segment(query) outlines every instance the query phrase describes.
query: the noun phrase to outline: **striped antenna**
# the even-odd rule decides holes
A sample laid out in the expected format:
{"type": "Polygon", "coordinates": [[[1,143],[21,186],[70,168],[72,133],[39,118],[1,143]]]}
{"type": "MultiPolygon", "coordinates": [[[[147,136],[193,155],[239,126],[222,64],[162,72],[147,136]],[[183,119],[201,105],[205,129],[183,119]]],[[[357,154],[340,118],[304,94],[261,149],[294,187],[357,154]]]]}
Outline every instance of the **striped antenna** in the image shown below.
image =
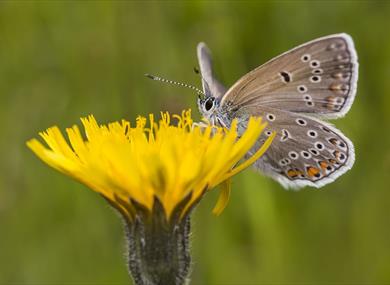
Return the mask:
{"type": "Polygon", "coordinates": [[[175,85],[188,88],[194,90],[199,94],[205,95],[203,91],[202,91],[196,87],[188,84],[174,81],[170,80],[160,77],[148,74],[145,74],[145,76],[153,80],[158,81],[159,81],[175,85]]]}

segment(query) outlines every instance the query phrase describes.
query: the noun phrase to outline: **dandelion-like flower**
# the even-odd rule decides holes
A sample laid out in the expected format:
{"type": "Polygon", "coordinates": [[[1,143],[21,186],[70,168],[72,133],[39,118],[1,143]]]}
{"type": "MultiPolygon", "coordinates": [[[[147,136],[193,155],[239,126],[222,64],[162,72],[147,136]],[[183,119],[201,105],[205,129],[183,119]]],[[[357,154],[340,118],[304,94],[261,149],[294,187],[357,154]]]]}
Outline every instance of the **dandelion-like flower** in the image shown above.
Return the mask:
{"type": "Polygon", "coordinates": [[[246,131],[242,134],[237,134],[237,121],[233,122],[230,130],[208,125],[201,127],[193,124],[190,111],[186,111],[179,116],[162,113],[160,121],[156,122],[153,115],[149,115],[149,124],[145,117],[138,117],[134,127],[127,121],[116,122],[105,125],[99,125],[93,116],[81,119],[85,129],[85,139],[76,125],[67,129],[69,144],[56,126],[40,133],[48,148],[35,139],[27,142],[28,147],[42,160],[50,166],[86,185],[103,196],[124,217],[129,247],[129,269],[136,284],[183,284],[187,277],[190,265],[188,240],[191,211],[207,191],[219,185],[223,186],[214,213],[219,214],[227,204],[230,191],[230,178],[256,161],[268,148],[274,136],[270,136],[252,157],[240,163],[245,154],[254,146],[266,124],[261,122],[261,118],[250,118],[246,131]],[[170,122],[177,121],[175,125],[170,122]]]}

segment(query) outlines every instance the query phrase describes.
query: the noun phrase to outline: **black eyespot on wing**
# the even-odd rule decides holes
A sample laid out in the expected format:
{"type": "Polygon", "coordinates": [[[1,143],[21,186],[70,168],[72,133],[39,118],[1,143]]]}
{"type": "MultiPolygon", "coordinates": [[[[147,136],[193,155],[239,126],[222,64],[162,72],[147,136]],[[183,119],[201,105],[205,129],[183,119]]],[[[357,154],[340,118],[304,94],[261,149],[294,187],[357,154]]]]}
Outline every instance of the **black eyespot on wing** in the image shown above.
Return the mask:
{"type": "Polygon", "coordinates": [[[313,82],[315,82],[319,81],[320,78],[317,76],[312,76],[311,78],[313,82]]]}
{"type": "Polygon", "coordinates": [[[304,92],[306,91],[306,87],[302,85],[298,87],[299,91],[304,92]]]}
{"type": "Polygon", "coordinates": [[[319,150],[323,150],[324,149],[324,145],[320,142],[316,142],[315,145],[315,147],[319,150]]]}
{"type": "Polygon", "coordinates": [[[282,77],[285,83],[286,81],[287,83],[291,81],[291,77],[290,74],[284,71],[280,72],[280,74],[282,77]]]}

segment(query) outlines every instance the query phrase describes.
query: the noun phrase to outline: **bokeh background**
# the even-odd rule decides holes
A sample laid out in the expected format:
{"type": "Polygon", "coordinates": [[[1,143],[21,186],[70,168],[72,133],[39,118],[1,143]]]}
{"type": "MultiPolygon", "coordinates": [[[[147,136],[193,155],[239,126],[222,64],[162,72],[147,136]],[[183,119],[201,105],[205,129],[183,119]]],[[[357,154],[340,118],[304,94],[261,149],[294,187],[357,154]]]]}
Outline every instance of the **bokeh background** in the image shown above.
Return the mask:
{"type": "Polygon", "coordinates": [[[357,159],[353,169],[333,183],[320,190],[306,188],[299,192],[285,191],[275,182],[248,170],[234,179],[232,198],[228,207],[219,218],[210,214],[217,193],[210,193],[197,210],[193,222],[193,284],[390,284],[390,182],[385,181],[390,178],[390,4],[386,1],[368,1],[198,2],[168,2],[54,1],[0,2],[0,277],[0,284],[129,284],[123,251],[125,246],[120,219],[99,196],[81,185],[47,167],[26,148],[25,141],[36,136],[38,132],[54,124],[63,128],[79,122],[79,117],[93,113],[101,123],[123,119],[133,120],[138,114],[157,113],[162,110],[176,112],[191,107],[195,117],[199,118],[195,102],[196,94],[192,91],[151,81],[144,77],[144,73],[153,73],[201,87],[199,77],[192,71],[196,63],[195,46],[200,41],[207,42],[214,54],[217,73],[225,84],[232,85],[240,76],[269,59],[303,42],[332,33],[347,32],[354,38],[360,61],[360,76],[355,103],[346,117],[334,122],[355,143],[357,159]]]}

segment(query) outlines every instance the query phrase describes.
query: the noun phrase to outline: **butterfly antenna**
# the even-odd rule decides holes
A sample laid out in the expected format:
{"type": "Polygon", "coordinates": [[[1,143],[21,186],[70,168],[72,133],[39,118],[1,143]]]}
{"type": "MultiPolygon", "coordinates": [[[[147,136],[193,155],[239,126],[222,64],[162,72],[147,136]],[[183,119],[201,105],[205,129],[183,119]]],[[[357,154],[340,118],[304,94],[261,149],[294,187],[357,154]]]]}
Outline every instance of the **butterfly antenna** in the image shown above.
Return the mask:
{"type": "Polygon", "coordinates": [[[188,84],[175,81],[170,80],[160,77],[148,74],[145,74],[145,76],[153,80],[171,84],[187,88],[194,90],[199,94],[205,95],[203,91],[202,91],[196,87],[188,84]]]}

